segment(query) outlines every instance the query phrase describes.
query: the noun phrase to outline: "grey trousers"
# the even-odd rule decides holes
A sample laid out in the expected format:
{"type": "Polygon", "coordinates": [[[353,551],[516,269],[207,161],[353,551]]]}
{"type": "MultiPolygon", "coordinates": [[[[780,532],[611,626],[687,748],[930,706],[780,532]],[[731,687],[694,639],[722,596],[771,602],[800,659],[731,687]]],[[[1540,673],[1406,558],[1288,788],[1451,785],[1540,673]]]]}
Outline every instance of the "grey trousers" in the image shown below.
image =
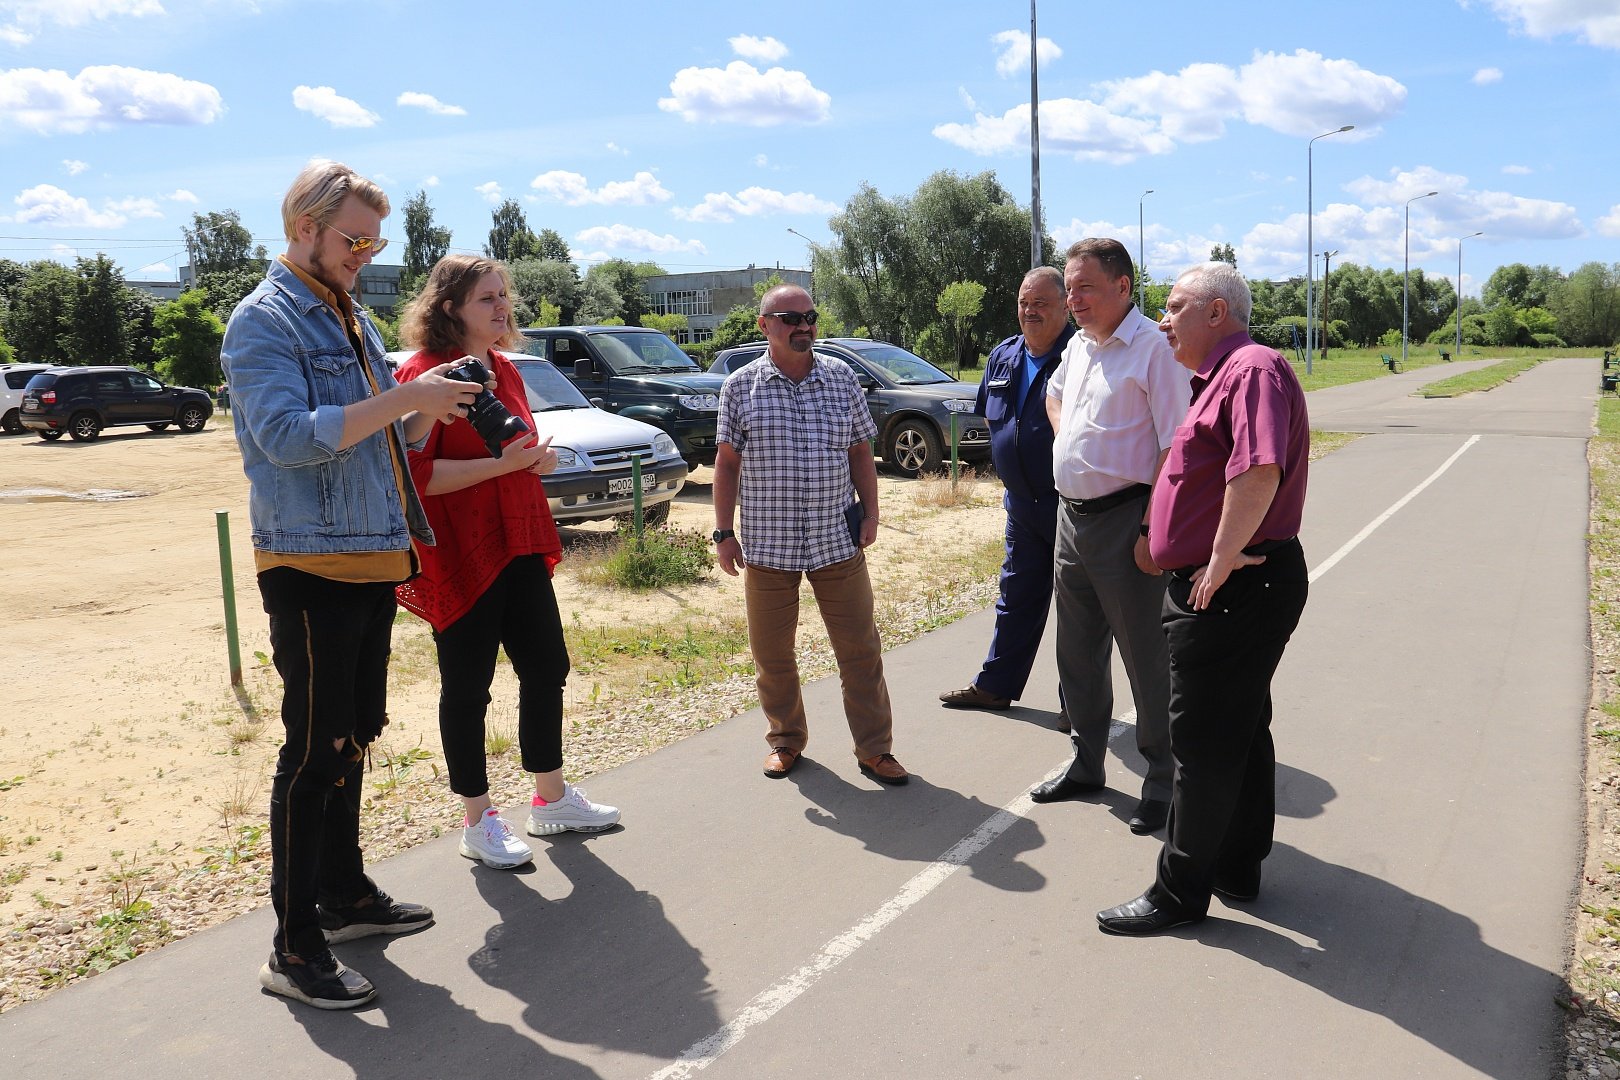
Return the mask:
{"type": "Polygon", "coordinates": [[[1065,502],[1059,508],[1055,568],[1057,666],[1076,754],[1067,775],[1081,784],[1105,783],[1105,756],[1114,703],[1110,667],[1113,644],[1117,641],[1136,705],[1136,739],[1147,769],[1141,792],[1142,799],[1171,800],[1174,765],[1169,742],[1169,657],[1161,616],[1167,577],[1144,574],[1135,564],[1133,553],[1145,508],[1145,495],[1097,514],[1079,515],[1065,502]]]}

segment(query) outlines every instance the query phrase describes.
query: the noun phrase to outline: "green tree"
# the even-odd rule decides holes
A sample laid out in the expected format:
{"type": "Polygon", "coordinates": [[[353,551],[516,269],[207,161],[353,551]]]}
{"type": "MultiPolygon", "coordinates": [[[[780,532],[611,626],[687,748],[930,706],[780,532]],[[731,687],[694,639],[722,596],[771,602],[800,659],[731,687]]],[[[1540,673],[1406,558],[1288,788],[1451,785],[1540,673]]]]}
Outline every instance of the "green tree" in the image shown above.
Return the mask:
{"type": "Polygon", "coordinates": [[[128,331],[123,308],[123,294],[126,288],[122,272],[106,255],[100,253],[93,259],[80,258],[76,260],[77,280],[70,324],[69,348],[86,363],[122,365],[128,362],[129,346],[128,331]]]}
{"type": "Polygon", "coordinates": [[[1234,247],[1229,243],[1212,245],[1209,257],[1210,261],[1224,261],[1235,267],[1238,265],[1234,247]]]}
{"type": "Polygon", "coordinates": [[[6,341],[3,333],[0,333],[0,364],[8,364],[14,362],[16,358],[16,350],[9,344],[6,341]]]}
{"type": "Polygon", "coordinates": [[[537,238],[539,247],[538,258],[556,260],[565,263],[572,263],[573,259],[569,246],[564,238],[556,230],[545,228],[540,231],[537,238]]]}
{"type": "Polygon", "coordinates": [[[561,309],[556,305],[542,299],[534,310],[533,314],[528,323],[530,327],[551,327],[564,325],[561,319],[561,309]]]}
{"type": "Polygon", "coordinates": [[[129,343],[128,363],[147,371],[154,371],[157,359],[155,350],[156,334],[153,323],[157,302],[153,296],[143,290],[127,287],[123,290],[121,308],[129,343]]]}
{"type": "Polygon", "coordinates": [[[686,330],[688,326],[687,316],[680,314],[659,314],[648,312],[641,317],[640,325],[644,327],[659,330],[674,340],[679,333],[686,330]]]}
{"type": "Polygon", "coordinates": [[[198,281],[205,273],[238,269],[251,263],[255,258],[251,233],[241,222],[239,213],[232,208],[223,211],[193,214],[193,226],[181,228],[194,281],[198,281]]]}
{"type": "Polygon", "coordinates": [[[5,335],[23,362],[53,364],[84,364],[86,359],[75,355],[72,344],[72,319],[78,285],[78,277],[63,265],[49,261],[38,261],[28,265],[26,277],[12,290],[4,328],[5,335]]]}
{"type": "Polygon", "coordinates": [[[642,284],[646,278],[663,274],[663,268],[652,262],[633,263],[623,259],[609,259],[588,269],[584,277],[587,287],[593,281],[605,281],[620,298],[620,305],[616,313],[628,324],[639,324],[639,320],[649,309],[649,298],[642,284]]]}
{"type": "Polygon", "coordinates": [[[158,356],[157,373],[165,382],[183,385],[207,387],[215,385],[221,380],[219,358],[225,326],[209,308],[205,294],[199,290],[187,290],[177,300],[160,305],[154,316],[154,327],[158,335],[156,350],[158,356]]]}
{"type": "Polygon", "coordinates": [[[485,248],[485,256],[505,262],[510,262],[519,258],[537,257],[539,248],[538,240],[529,229],[521,204],[516,199],[505,199],[492,213],[492,225],[485,248]]]}
{"type": "Polygon", "coordinates": [[[513,280],[513,290],[517,297],[526,303],[532,312],[539,313],[545,303],[559,308],[561,322],[553,325],[571,325],[583,299],[582,286],[573,264],[562,260],[529,258],[509,263],[509,270],[513,280]]]}
{"type": "Polygon", "coordinates": [[[937,296],[936,307],[951,335],[952,350],[958,377],[962,364],[963,352],[970,344],[973,320],[979,315],[986,292],[985,286],[974,281],[956,281],[945,286],[937,296]]]}
{"type": "Polygon", "coordinates": [[[1613,345],[1620,336],[1620,264],[1608,265],[1598,262],[1587,262],[1570,274],[1549,305],[1557,317],[1559,336],[1570,346],[1605,347],[1613,345]]]}
{"type": "Polygon", "coordinates": [[[622,298],[608,277],[587,275],[582,285],[577,317],[578,323],[582,325],[604,325],[608,319],[622,318],[619,314],[624,305],[622,298]]]}
{"type": "Polygon", "coordinates": [[[404,228],[406,237],[400,285],[402,291],[409,287],[414,292],[434,266],[448,251],[452,236],[451,230],[434,224],[433,210],[423,190],[419,190],[406,201],[404,208],[404,228]]]}
{"type": "Polygon", "coordinates": [[[1522,338],[1528,338],[1528,334],[1523,324],[1519,321],[1516,310],[1509,303],[1500,303],[1488,310],[1485,317],[1487,344],[1494,346],[1510,346],[1519,344],[1522,338]]]}

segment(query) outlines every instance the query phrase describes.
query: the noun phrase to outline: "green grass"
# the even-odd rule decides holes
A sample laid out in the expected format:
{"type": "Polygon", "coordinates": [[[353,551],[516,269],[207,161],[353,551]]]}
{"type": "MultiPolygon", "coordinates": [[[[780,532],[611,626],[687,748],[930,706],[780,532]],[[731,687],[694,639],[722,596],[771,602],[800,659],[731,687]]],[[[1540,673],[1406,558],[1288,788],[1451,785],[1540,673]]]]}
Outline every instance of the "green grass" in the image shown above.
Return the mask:
{"type": "Polygon", "coordinates": [[[611,585],[634,591],[644,591],[672,585],[694,584],[707,578],[715,562],[707,537],[695,531],[654,529],[645,532],[639,544],[628,530],[620,530],[618,547],[595,565],[581,570],[582,579],[589,582],[611,585]]]}
{"type": "Polygon", "coordinates": [[[752,672],[745,625],[739,619],[694,626],[691,622],[612,627],[574,625],[565,628],[565,637],[575,673],[610,685],[631,682],[654,688],[679,688],[725,677],[736,672],[752,672]]]}
{"type": "Polygon", "coordinates": [[[1449,398],[1471,393],[1487,391],[1512,380],[1539,363],[1541,358],[1506,358],[1486,367],[1446,378],[1427,384],[1418,391],[1416,396],[1427,398],[1449,398]]]}

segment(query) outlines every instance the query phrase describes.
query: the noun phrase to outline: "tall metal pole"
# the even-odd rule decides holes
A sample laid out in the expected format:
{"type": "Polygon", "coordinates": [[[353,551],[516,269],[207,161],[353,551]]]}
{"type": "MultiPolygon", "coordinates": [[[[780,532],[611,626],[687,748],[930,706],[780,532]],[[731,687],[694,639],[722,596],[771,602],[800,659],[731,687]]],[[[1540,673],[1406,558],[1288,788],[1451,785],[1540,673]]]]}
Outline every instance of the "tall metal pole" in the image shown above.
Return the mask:
{"type": "Polygon", "coordinates": [[[1143,277],[1145,266],[1145,240],[1143,203],[1146,196],[1154,193],[1154,189],[1146,189],[1139,198],[1139,255],[1137,268],[1138,294],[1138,309],[1145,314],[1145,287],[1143,277]]]}
{"type": "Polygon", "coordinates": [[[1338,251],[1333,251],[1325,251],[1322,255],[1324,262],[1324,279],[1322,313],[1322,332],[1321,337],[1322,359],[1328,359],[1328,336],[1327,331],[1329,326],[1328,303],[1328,288],[1330,280],[1330,259],[1337,255],[1338,251]]]}
{"type": "Polygon", "coordinates": [[[1031,208],[1032,231],[1031,240],[1031,269],[1044,265],[1042,237],[1044,232],[1041,211],[1038,107],[1039,107],[1037,59],[1038,45],[1036,10],[1036,0],[1031,0],[1030,8],[1031,126],[1032,199],[1031,208]]]}
{"type": "Polygon", "coordinates": [[[1458,251],[1457,302],[1455,319],[1456,325],[1456,341],[1454,355],[1461,361],[1461,325],[1463,293],[1462,246],[1464,240],[1484,235],[1482,230],[1458,239],[1458,251]]]}
{"type": "Polygon", "coordinates": [[[1438,194],[1436,190],[1405,201],[1405,223],[1403,231],[1403,310],[1402,333],[1402,363],[1405,367],[1408,353],[1409,303],[1409,228],[1411,203],[1438,194]]]}
{"type": "Polygon", "coordinates": [[[1307,308],[1306,373],[1311,374],[1314,349],[1314,257],[1313,227],[1314,213],[1313,186],[1313,165],[1312,156],[1314,141],[1354,129],[1354,125],[1346,125],[1308,140],[1308,165],[1307,172],[1308,194],[1307,229],[1307,308]]]}

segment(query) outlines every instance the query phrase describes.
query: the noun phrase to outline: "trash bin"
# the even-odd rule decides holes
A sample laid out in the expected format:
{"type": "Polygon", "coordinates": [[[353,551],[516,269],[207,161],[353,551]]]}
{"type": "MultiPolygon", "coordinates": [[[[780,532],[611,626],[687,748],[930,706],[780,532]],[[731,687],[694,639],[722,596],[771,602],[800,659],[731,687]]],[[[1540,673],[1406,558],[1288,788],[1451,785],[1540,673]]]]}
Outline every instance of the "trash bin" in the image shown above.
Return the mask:
{"type": "Polygon", "coordinates": [[[1451,358],[1451,353],[1446,350],[1440,350],[1439,355],[1443,362],[1450,362],[1451,358]]]}

